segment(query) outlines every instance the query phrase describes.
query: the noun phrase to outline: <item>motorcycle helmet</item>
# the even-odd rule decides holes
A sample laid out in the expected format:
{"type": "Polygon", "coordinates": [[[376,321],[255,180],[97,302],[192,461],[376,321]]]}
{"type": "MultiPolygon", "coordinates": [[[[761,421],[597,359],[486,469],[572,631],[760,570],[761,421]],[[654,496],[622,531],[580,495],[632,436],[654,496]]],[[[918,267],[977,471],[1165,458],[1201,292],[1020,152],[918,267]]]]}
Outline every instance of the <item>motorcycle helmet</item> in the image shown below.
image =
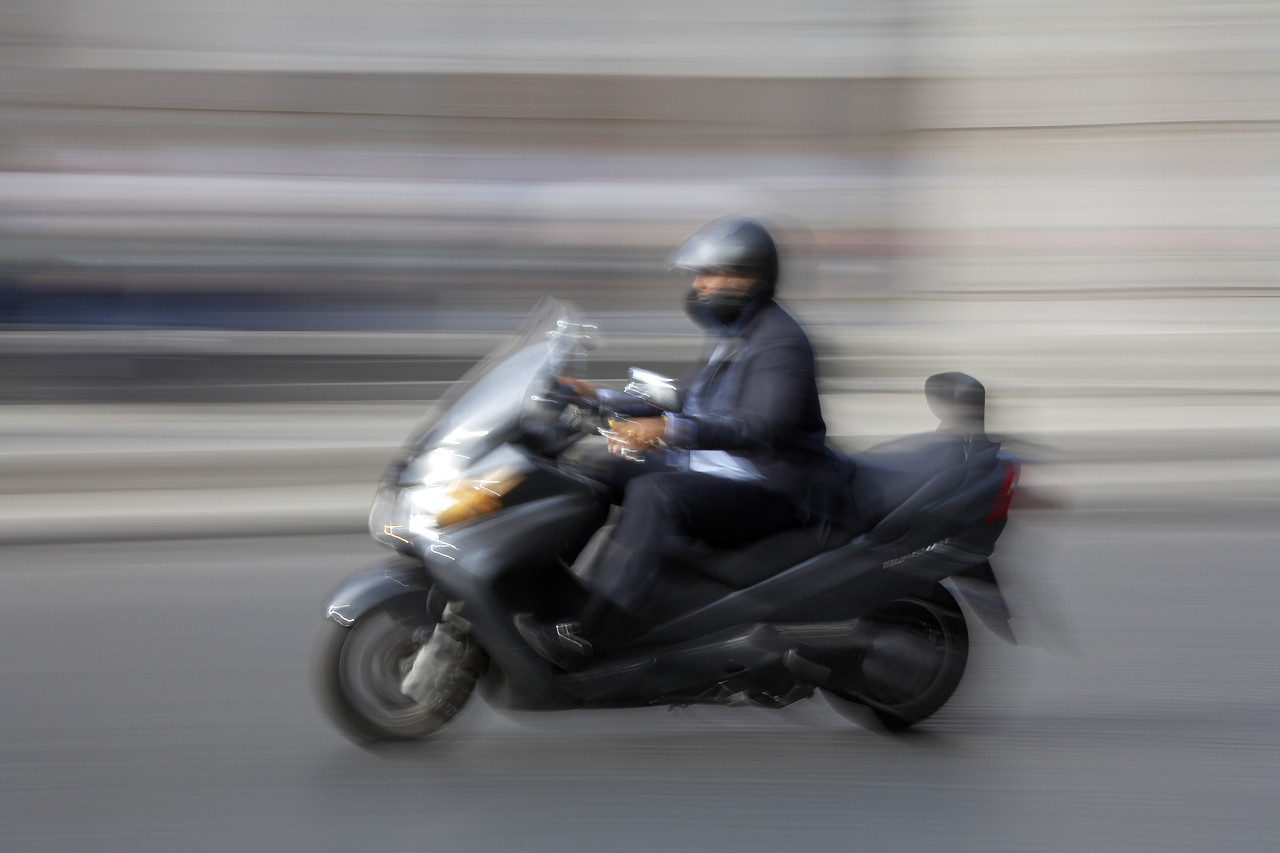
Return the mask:
{"type": "Polygon", "coordinates": [[[756,280],[751,292],[755,298],[772,298],[776,289],[779,269],[778,252],[774,241],[768,230],[754,219],[732,216],[718,219],[701,228],[679,248],[670,261],[670,267],[698,274],[719,272],[752,275],[756,280]]]}

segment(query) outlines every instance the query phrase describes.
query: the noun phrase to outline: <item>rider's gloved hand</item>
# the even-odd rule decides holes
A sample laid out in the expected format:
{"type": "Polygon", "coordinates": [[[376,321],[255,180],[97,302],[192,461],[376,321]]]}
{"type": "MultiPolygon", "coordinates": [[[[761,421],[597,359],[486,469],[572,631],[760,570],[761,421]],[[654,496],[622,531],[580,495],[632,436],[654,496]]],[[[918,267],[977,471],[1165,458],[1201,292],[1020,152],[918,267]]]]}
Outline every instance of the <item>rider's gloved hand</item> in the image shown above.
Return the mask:
{"type": "Polygon", "coordinates": [[[666,432],[667,425],[665,417],[645,417],[625,420],[614,424],[612,430],[608,435],[608,448],[610,452],[633,460],[649,448],[662,446],[666,432]]]}

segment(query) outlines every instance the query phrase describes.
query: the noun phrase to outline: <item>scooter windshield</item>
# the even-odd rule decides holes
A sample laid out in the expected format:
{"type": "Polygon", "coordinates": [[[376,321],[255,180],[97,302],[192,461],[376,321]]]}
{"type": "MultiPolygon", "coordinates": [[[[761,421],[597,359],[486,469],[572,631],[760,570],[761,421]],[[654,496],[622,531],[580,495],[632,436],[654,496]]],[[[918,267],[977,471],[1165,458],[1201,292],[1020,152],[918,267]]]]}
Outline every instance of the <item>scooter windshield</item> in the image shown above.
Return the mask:
{"type": "Polygon", "coordinates": [[[575,310],[567,304],[547,297],[535,307],[513,338],[476,364],[442,397],[406,444],[404,461],[409,462],[425,450],[436,447],[449,448],[460,455],[475,458],[484,449],[502,441],[509,430],[514,428],[531,399],[546,391],[551,378],[572,370],[572,362],[580,357],[583,327],[575,310]]]}

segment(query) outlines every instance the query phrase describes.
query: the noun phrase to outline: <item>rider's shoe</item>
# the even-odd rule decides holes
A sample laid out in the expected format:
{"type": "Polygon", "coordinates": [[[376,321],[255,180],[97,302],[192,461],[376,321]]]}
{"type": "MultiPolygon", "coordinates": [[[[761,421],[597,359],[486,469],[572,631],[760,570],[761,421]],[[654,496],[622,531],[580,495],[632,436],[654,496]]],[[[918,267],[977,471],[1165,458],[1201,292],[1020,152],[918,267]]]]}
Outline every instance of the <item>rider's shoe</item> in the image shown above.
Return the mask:
{"type": "Polygon", "coordinates": [[[551,624],[538,623],[529,613],[515,615],[513,621],[516,628],[528,644],[544,659],[563,670],[571,671],[581,666],[594,653],[593,644],[583,635],[581,623],[570,621],[551,624]]]}

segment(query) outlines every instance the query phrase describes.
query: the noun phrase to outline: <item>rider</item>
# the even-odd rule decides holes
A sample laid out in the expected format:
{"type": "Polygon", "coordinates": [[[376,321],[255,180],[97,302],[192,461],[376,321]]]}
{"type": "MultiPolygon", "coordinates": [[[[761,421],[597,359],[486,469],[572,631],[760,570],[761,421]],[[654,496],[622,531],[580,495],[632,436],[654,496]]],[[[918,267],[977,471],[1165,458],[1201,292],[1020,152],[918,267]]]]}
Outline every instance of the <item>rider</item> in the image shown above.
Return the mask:
{"type": "Polygon", "coordinates": [[[640,399],[578,380],[562,379],[580,397],[597,399],[613,410],[634,416],[615,425],[607,443],[611,453],[645,462],[627,470],[621,519],[607,546],[587,604],[575,620],[543,625],[522,614],[515,621],[522,635],[546,660],[570,669],[588,656],[620,647],[647,629],[652,580],[672,537],[700,538],[716,546],[735,546],[819,519],[844,525],[849,519],[845,469],[826,445],[812,345],[801,327],[774,299],[779,269],[778,250],[768,230],[754,219],[727,216],[703,227],[676,252],[671,266],[695,275],[684,304],[688,315],[711,335],[716,346],[680,382],[680,409],[661,413],[640,399]]]}

